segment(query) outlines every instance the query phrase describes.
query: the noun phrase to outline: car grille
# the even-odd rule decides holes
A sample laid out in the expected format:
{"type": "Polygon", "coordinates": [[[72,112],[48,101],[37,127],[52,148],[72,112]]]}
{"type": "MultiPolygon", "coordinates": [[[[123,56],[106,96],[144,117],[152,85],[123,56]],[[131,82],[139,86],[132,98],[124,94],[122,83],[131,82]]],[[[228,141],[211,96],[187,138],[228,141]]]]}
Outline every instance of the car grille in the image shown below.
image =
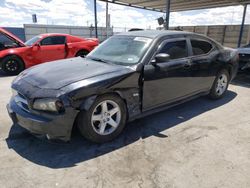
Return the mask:
{"type": "Polygon", "coordinates": [[[15,101],[19,107],[20,107],[24,110],[28,112],[29,112],[29,109],[28,102],[25,96],[19,93],[15,96],[15,101]]]}

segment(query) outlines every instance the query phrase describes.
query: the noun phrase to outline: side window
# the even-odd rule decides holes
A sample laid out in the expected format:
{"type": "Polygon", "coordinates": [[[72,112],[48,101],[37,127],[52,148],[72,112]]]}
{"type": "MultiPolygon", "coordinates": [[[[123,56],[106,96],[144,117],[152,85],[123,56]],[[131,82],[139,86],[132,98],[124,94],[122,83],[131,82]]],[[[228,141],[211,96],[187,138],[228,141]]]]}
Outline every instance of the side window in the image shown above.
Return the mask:
{"type": "Polygon", "coordinates": [[[164,53],[169,54],[171,60],[175,59],[184,58],[188,56],[188,50],[186,40],[181,40],[179,41],[167,42],[161,49],[159,52],[160,53],[164,53]]]}
{"type": "Polygon", "coordinates": [[[213,47],[211,43],[210,45],[210,43],[206,41],[198,40],[191,39],[191,43],[193,51],[193,55],[199,55],[206,54],[211,51],[213,47]]]}
{"type": "Polygon", "coordinates": [[[39,43],[42,45],[56,45],[65,44],[65,41],[66,37],[64,36],[55,36],[51,37],[48,37],[44,39],[39,43]]]}

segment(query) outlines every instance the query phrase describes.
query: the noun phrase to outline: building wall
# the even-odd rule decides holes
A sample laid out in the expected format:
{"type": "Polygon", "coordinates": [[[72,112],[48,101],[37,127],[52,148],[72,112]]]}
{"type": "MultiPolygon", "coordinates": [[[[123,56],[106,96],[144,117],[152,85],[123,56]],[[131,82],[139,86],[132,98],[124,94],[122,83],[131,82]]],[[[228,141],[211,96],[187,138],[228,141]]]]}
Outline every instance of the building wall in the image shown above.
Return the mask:
{"type": "MultiPolygon", "coordinates": [[[[30,24],[24,24],[25,36],[26,40],[28,40],[33,37],[40,34],[45,33],[64,33],[73,35],[85,38],[88,38],[95,37],[95,32],[94,28],[91,29],[90,27],[82,26],[72,26],[52,25],[48,25],[30,24]]],[[[106,28],[104,27],[98,27],[98,37],[100,41],[102,41],[106,39],[106,28]]],[[[113,31],[112,28],[109,28],[108,31],[108,36],[109,36],[113,35],[113,31]]]]}
{"type": "Polygon", "coordinates": [[[13,34],[23,41],[25,41],[25,35],[24,28],[14,27],[3,27],[4,29],[13,34]]]}
{"type": "MultiPolygon", "coordinates": [[[[235,48],[237,47],[240,31],[240,25],[218,25],[214,26],[184,26],[179,28],[183,29],[181,30],[193,32],[206,35],[212,38],[220,43],[225,46],[235,48]]],[[[250,43],[250,25],[245,25],[242,38],[241,45],[243,46],[250,43]]],[[[173,29],[177,29],[175,28],[170,28],[173,29]]]]}

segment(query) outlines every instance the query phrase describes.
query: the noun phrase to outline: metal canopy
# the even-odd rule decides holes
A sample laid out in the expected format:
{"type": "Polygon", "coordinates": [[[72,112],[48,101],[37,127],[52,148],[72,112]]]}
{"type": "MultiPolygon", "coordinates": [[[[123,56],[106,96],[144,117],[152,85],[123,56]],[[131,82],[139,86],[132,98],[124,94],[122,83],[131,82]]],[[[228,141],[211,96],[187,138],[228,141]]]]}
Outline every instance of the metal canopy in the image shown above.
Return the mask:
{"type": "MultiPolygon", "coordinates": [[[[234,6],[248,4],[250,3],[250,0],[171,0],[171,5],[170,10],[171,12],[180,11],[195,10],[200,9],[213,8],[229,6],[234,6]]],[[[144,9],[161,12],[167,12],[166,9],[166,0],[99,0],[101,1],[118,4],[122,5],[127,6],[144,9]]]]}

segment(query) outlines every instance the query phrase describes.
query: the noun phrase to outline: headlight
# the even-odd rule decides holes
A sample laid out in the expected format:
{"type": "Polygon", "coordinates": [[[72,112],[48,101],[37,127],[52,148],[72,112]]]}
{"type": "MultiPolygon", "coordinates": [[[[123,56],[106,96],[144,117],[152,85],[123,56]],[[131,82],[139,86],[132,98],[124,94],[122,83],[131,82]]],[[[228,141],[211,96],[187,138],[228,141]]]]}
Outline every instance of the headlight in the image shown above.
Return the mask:
{"type": "Polygon", "coordinates": [[[33,104],[33,109],[44,111],[59,112],[65,111],[64,110],[64,106],[62,102],[60,100],[56,99],[36,99],[33,104]]]}
{"type": "Polygon", "coordinates": [[[18,96],[18,92],[14,89],[12,89],[12,95],[14,98],[17,94],[18,96]]]}

